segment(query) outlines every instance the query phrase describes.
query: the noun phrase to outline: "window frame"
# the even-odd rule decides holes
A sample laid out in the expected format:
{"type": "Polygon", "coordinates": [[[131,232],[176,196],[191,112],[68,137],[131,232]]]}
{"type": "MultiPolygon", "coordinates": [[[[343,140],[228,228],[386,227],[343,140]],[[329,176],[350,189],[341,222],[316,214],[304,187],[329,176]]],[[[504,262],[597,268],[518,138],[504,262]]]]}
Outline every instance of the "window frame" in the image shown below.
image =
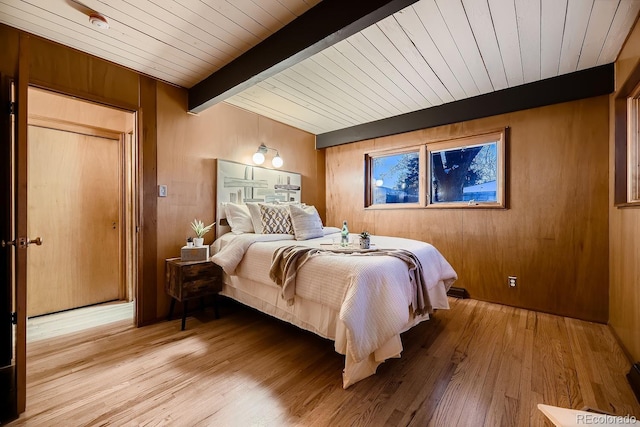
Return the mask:
{"type": "Polygon", "coordinates": [[[507,139],[508,127],[467,136],[451,139],[424,142],[418,145],[412,145],[368,151],[364,153],[364,210],[391,209],[448,209],[453,208],[476,209],[508,209],[507,194],[507,139]],[[497,147],[497,165],[496,202],[477,201],[471,202],[446,202],[430,203],[431,177],[430,152],[439,151],[461,147],[482,145],[495,142],[497,147]],[[374,203],[374,190],[375,180],[373,174],[373,160],[382,157],[403,154],[417,151],[419,158],[419,199],[417,203],[374,203]]]}
{"type": "Polygon", "coordinates": [[[505,209],[507,205],[506,200],[506,129],[449,140],[429,143],[426,146],[426,174],[429,184],[426,190],[426,208],[435,209],[458,208],[505,209]],[[432,176],[431,153],[445,151],[461,148],[469,147],[469,148],[496,142],[497,151],[496,180],[496,201],[466,201],[444,202],[432,202],[432,176]]]}
{"type": "Polygon", "coordinates": [[[633,182],[634,176],[632,162],[635,155],[640,155],[640,138],[637,133],[640,127],[640,62],[638,62],[620,87],[614,98],[614,186],[613,203],[616,208],[640,207],[640,177],[636,176],[633,182]]]}
{"type": "Polygon", "coordinates": [[[634,89],[627,99],[627,194],[626,202],[630,204],[640,204],[640,110],[640,82],[634,89]]]}
{"type": "Polygon", "coordinates": [[[365,209],[369,210],[380,209],[393,209],[424,208],[426,199],[424,190],[425,186],[425,145],[415,145],[411,146],[365,152],[365,209]],[[378,204],[374,203],[373,193],[375,184],[375,180],[373,176],[373,161],[378,158],[396,155],[405,154],[407,153],[418,153],[419,171],[419,187],[418,192],[419,200],[415,203],[392,203],[378,204]]]}

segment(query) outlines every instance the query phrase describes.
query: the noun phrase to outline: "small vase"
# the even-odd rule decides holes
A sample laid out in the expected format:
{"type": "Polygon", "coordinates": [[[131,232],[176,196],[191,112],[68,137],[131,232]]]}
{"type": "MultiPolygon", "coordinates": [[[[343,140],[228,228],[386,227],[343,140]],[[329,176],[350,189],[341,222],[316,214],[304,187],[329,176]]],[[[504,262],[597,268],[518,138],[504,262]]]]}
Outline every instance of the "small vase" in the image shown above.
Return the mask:
{"type": "Polygon", "coordinates": [[[197,247],[202,247],[204,243],[204,238],[195,238],[193,239],[194,243],[194,246],[197,247]]]}
{"type": "Polygon", "coordinates": [[[370,238],[360,238],[360,249],[370,249],[370,238]]]}

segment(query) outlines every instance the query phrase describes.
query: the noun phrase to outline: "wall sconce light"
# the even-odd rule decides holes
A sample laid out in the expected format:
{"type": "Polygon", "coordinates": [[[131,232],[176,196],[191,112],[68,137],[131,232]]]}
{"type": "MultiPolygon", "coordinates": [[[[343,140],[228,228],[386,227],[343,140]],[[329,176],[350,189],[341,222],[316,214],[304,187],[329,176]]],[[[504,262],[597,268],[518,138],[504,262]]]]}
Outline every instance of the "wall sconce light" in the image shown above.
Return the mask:
{"type": "Polygon", "coordinates": [[[278,150],[268,147],[261,143],[257,150],[253,155],[253,162],[259,165],[264,163],[265,159],[265,154],[269,151],[267,150],[272,150],[276,152],[276,154],[272,160],[272,165],[276,168],[280,168],[283,164],[283,159],[279,155],[278,150]]]}

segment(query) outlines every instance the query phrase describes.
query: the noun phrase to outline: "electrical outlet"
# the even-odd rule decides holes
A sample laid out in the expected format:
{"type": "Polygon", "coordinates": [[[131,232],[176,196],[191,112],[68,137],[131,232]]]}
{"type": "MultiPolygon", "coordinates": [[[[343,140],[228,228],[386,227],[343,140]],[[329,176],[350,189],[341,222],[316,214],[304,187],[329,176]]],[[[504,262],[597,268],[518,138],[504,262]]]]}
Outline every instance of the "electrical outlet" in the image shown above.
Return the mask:
{"type": "Polygon", "coordinates": [[[515,276],[508,276],[508,284],[510,288],[516,287],[517,283],[517,277],[515,276]]]}
{"type": "Polygon", "coordinates": [[[158,196],[161,197],[167,197],[167,185],[159,185],[158,188],[158,196]]]}

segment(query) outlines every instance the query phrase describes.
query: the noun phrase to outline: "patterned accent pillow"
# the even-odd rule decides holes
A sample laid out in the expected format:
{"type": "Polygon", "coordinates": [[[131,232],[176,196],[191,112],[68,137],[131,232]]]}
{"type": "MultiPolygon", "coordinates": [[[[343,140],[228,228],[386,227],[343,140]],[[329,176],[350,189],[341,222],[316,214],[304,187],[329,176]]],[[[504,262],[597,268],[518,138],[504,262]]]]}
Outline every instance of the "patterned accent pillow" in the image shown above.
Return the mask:
{"type": "Polygon", "coordinates": [[[262,234],[293,234],[293,229],[288,206],[271,205],[259,204],[260,208],[263,227],[262,234]]]}
{"type": "Polygon", "coordinates": [[[294,205],[289,206],[291,220],[296,240],[305,240],[324,236],[322,221],[315,207],[313,206],[301,207],[294,205]]]}

